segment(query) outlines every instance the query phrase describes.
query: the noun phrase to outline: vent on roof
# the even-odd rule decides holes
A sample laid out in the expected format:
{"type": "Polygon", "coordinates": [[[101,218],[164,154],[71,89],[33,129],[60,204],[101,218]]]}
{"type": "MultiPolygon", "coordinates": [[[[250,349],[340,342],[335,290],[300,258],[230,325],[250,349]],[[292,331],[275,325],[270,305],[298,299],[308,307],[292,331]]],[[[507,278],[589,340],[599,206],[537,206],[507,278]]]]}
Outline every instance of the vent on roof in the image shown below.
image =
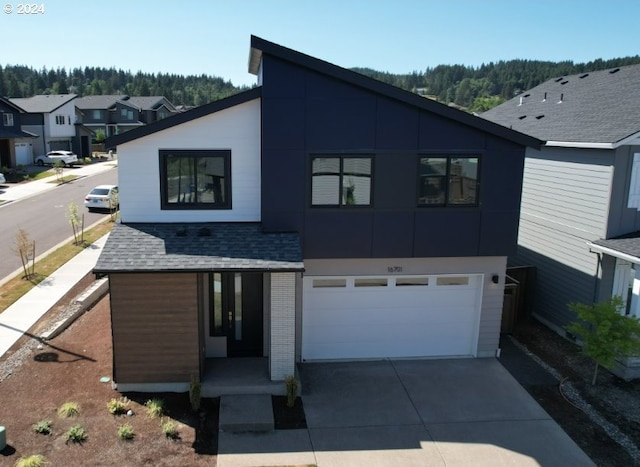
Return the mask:
{"type": "Polygon", "coordinates": [[[545,117],[543,116],[545,115],[539,115],[535,117],[538,121],[539,120],[545,117]]]}
{"type": "Polygon", "coordinates": [[[545,92],[544,95],[542,102],[546,102],[547,98],[547,92],[545,92]]]}
{"type": "Polygon", "coordinates": [[[530,97],[530,94],[528,93],[524,95],[525,98],[530,97]]]}
{"type": "Polygon", "coordinates": [[[585,74],[579,76],[580,80],[581,79],[585,78],[589,76],[589,73],[585,73],[585,74]]]}
{"type": "Polygon", "coordinates": [[[211,230],[208,228],[204,227],[204,228],[199,229],[198,234],[199,237],[207,237],[211,236],[211,230]]]}
{"type": "Polygon", "coordinates": [[[522,120],[526,118],[526,115],[524,115],[517,118],[520,120],[522,120]]]}
{"type": "Polygon", "coordinates": [[[563,102],[563,98],[564,94],[562,93],[561,92],[560,99],[557,103],[559,104],[563,102]]]}
{"type": "Polygon", "coordinates": [[[519,98],[519,102],[518,106],[521,106],[523,103],[523,98],[522,96],[519,98]]]}
{"type": "Polygon", "coordinates": [[[560,77],[556,79],[555,82],[559,82],[563,80],[564,78],[562,77],[560,77]]]}
{"type": "Polygon", "coordinates": [[[186,237],[188,233],[187,229],[186,228],[182,228],[176,231],[176,236],[179,237],[186,237]]]}
{"type": "Polygon", "coordinates": [[[564,85],[568,83],[568,80],[564,80],[566,81],[561,82],[561,85],[564,85]]]}
{"type": "Polygon", "coordinates": [[[621,68],[616,68],[614,69],[609,71],[610,75],[611,74],[617,73],[620,69],[621,68]]]}

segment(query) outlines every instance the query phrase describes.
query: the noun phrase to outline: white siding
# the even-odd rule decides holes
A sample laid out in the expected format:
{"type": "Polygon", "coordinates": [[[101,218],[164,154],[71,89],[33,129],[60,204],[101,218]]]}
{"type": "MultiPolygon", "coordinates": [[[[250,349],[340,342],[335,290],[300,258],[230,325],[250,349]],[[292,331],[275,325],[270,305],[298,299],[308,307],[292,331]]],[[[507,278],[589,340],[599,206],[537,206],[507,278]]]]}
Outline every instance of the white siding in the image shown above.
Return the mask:
{"type": "Polygon", "coordinates": [[[45,124],[48,128],[47,135],[48,138],[72,138],[75,134],[75,104],[73,100],[71,100],[51,113],[44,116],[45,124]],[[64,124],[56,124],[56,116],[60,116],[64,117],[64,124]]]}
{"type": "Polygon", "coordinates": [[[270,280],[270,309],[271,317],[269,342],[271,347],[269,354],[270,377],[272,381],[284,380],[287,376],[295,374],[295,353],[296,345],[295,341],[296,331],[296,273],[272,273],[270,280]]]}
{"type": "Polygon", "coordinates": [[[498,349],[504,290],[504,278],[506,266],[506,257],[460,257],[458,258],[400,258],[378,259],[305,259],[305,276],[368,276],[378,274],[382,276],[389,275],[389,267],[396,268],[396,276],[440,274],[484,274],[484,280],[482,287],[482,299],[478,329],[478,339],[476,355],[480,357],[493,357],[498,349]],[[492,284],[491,276],[498,273],[500,279],[499,284],[492,284]],[[397,268],[403,269],[398,272],[397,268]]]}
{"type": "Polygon", "coordinates": [[[121,218],[123,222],[195,222],[260,221],[260,100],[257,99],[118,146],[118,172],[120,191],[121,218]],[[231,149],[231,164],[232,210],[160,210],[160,198],[159,149],[231,149]]]}

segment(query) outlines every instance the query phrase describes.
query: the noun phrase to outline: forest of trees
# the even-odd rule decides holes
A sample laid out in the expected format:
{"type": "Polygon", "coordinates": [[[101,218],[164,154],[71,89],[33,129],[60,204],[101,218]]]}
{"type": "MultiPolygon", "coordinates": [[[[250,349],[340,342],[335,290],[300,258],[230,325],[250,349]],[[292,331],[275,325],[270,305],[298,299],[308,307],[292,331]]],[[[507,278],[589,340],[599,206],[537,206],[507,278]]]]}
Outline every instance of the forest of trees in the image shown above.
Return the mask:
{"type": "MultiPolygon", "coordinates": [[[[493,62],[476,67],[460,65],[441,65],[421,71],[404,74],[395,74],[373,70],[369,68],[354,68],[355,71],[390,84],[424,95],[447,104],[454,104],[469,111],[481,112],[500,104],[506,100],[551,78],[555,77],[640,63],[640,56],[604,60],[600,59],[585,63],[516,60],[493,62]]],[[[131,72],[113,68],[89,67],[66,70],[62,68],[48,70],[44,68],[39,70],[23,65],[0,65],[0,97],[28,97],[39,94],[52,94],[75,93],[79,95],[126,94],[132,96],[163,95],[176,105],[197,106],[232,95],[247,88],[239,88],[219,77],[206,75],[184,76],[175,74],[131,72]]]]}

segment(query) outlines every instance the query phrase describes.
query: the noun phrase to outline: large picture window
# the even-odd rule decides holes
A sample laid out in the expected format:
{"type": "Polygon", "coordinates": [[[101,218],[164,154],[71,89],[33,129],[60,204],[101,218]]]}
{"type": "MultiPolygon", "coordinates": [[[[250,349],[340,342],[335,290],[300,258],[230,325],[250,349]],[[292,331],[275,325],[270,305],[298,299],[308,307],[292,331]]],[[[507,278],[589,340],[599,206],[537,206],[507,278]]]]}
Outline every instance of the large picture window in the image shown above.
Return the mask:
{"type": "Polygon", "coordinates": [[[162,209],[231,209],[230,164],[231,151],[226,150],[160,150],[160,165],[161,205],[162,209]]]}
{"type": "Polygon", "coordinates": [[[327,157],[313,157],[312,162],[311,200],[312,206],[367,206],[371,205],[372,173],[372,157],[345,156],[327,157]]]}
{"type": "Polygon", "coordinates": [[[428,157],[420,156],[419,162],[418,206],[473,206],[478,204],[478,190],[479,158],[475,156],[440,156],[428,157]]]}

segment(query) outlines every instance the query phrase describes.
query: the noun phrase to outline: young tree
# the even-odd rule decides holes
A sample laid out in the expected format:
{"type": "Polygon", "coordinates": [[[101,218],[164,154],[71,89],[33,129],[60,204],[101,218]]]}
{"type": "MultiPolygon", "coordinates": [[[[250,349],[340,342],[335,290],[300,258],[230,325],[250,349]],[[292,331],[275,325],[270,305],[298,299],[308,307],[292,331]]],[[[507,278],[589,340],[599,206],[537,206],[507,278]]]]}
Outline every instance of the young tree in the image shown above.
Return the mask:
{"type": "Polygon", "coordinates": [[[577,314],[578,320],[570,324],[566,329],[581,338],[583,342],[583,352],[595,361],[595,367],[591,385],[595,385],[598,373],[599,365],[609,369],[613,368],[616,358],[640,354],[640,322],[637,318],[625,315],[620,312],[625,308],[620,296],[614,296],[611,300],[590,305],[575,303],[569,304],[569,308],[577,314]]]}
{"type": "Polygon", "coordinates": [[[67,214],[67,218],[72,228],[74,237],[74,244],[78,245],[84,241],[83,236],[84,215],[80,216],[78,210],[78,206],[74,203],[70,203],[68,207],[67,214]]]}
{"type": "Polygon", "coordinates": [[[20,257],[23,267],[24,275],[24,279],[30,279],[35,273],[35,242],[30,239],[28,232],[23,229],[19,229],[14,241],[15,246],[14,251],[20,257]]]}
{"type": "Polygon", "coordinates": [[[63,180],[63,170],[65,165],[63,161],[61,160],[57,160],[54,164],[53,166],[58,182],[62,182],[63,180]]]}

